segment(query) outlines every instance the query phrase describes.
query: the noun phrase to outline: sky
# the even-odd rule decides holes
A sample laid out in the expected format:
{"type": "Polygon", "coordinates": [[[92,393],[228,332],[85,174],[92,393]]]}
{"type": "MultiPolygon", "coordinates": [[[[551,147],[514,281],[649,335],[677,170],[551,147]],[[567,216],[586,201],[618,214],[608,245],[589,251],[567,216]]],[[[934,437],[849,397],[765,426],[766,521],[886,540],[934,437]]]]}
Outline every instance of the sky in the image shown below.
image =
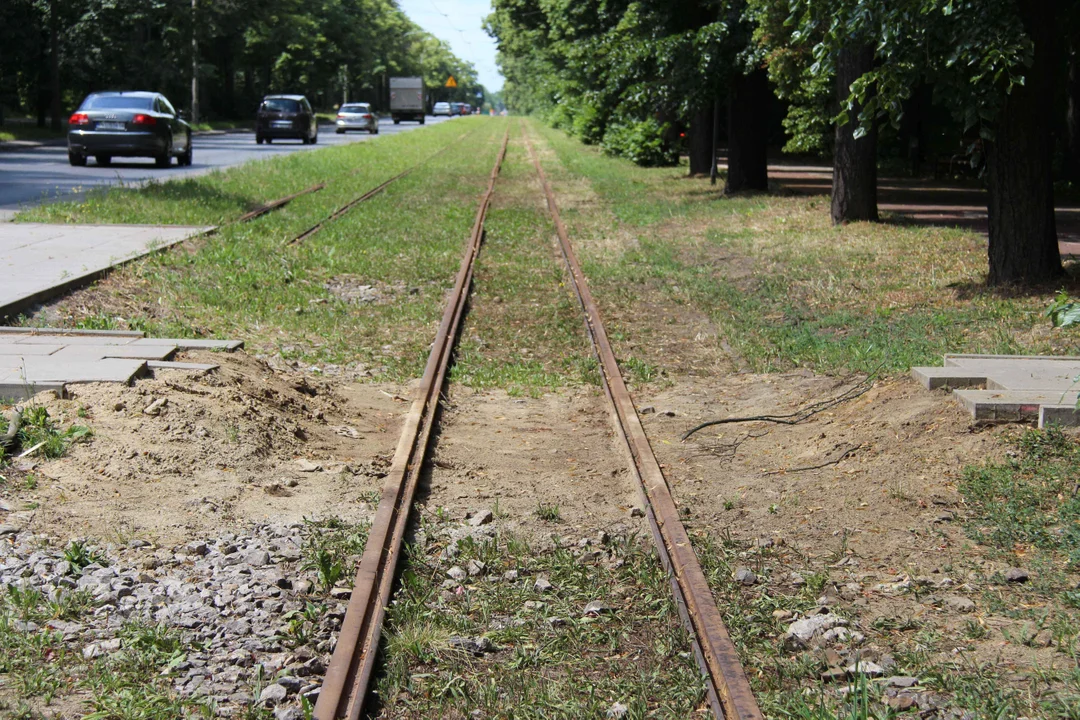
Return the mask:
{"type": "Polygon", "coordinates": [[[436,37],[447,42],[456,56],[474,64],[480,81],[488,91],[500,91],[504,82],[495,61],[496,51],[495,41],[482,30],[482,21],[491,11],[490,0],[398,0],[398,4],[408,17],[419,26],[436,37]]]}

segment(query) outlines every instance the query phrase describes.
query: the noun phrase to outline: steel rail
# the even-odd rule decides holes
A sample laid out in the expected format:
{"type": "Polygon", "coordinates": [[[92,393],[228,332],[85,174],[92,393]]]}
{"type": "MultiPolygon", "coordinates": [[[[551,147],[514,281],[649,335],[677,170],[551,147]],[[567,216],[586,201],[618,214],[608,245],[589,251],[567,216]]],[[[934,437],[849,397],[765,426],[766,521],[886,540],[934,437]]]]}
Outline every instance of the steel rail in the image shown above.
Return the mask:
{"type": "Polygon", "coordinates": [[[631,459],[630,468],[645,502],[646,512],[661,560],[671,579],[677,606],[694,642],[695,655],[707,681],[710,704],[718,720],[759,720],[763,717],[709,587],[706,577],[684,527],[661,467],[653,452],[629,392],[624,382],[596,305],[561,218],[553,191],[526,132],[525,143],[543,188],[564,259],[570,273],[574,290],[584,311],[586,327],[602,370],[601,374],[611,413],[624,449],[631,459]]]}
{"type": "Polygon", "coordinates": [[[313,714],[315,720],[357,719],[362,711],[379,644],[382,623],[390,597],[411,507],[455,341],[467,303],[474,267],[484,236],[484,224],[498,174],[506,154],[509,135],[508,127],[480,204],[455,282],[422,377],[403,428],[354,582],[354,587],[339,636],[313,714]]]}
{"type": "Polygon", "coordinates": [[[285,205],[297,198],[307,194],[319,191],[325,188],[325,183],[320,183],[288,196],[272,201],[249,212],[237,218],[234,222],[239,223],[247,222],[285,205]]]}
{"type": "Polygon", "coordinates": [[[356,205],[367,200],[383,191],[388,186],[422,166],[460,142],[475,130],[460,136],[457,140],[447,145],[419,162],[355,198],[336,210],[323,220],[308,229],[288,242],[287,245],[296,245],[322,229],[324,225],[338,218],[343,215],[356,205]]]}

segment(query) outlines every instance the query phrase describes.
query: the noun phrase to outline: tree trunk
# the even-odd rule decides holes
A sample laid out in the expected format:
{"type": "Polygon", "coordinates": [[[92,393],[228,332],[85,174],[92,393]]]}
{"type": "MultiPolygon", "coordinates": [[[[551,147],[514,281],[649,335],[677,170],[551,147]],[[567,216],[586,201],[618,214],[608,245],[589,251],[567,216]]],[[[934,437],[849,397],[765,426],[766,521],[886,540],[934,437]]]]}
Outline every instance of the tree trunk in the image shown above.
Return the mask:
{"type": "Polygon", "coordinates": [[[689,173],[692,176],[708,175],[711,171],[710,157],[712,153],[712,107],[697,109],[692,115],[688,136],[689,173]]]}
{"type": "Polygon", "coordinates": [[[1066,144],[1065,170],[1067,178],[1074,181],[1080,182],[1080,43],[1072,48],[1069,66],[1067,85],[1066,144]]]}
{"type": "Polygon", "coordinates": [[[768,119],[770,92],[766,71],[760,68],[747,75],[736,73],[732,81],[728,106],[729,115],[728,130],[728,168],[725,195],[745,191],[768,191],[767,157],[768,119]]]}
{"type": "MultiPolygon", "coordinates": [[[[833,223],[838,224],[854,221],[876,221],[878,217],[876,184],[877,176],[877,162],[876,153],[877,137],[876,126],[860,138],[855,138],[854,134],[859,125],[858,116],[862,106],[858,102],[849,114],[849,121],[842,125],[838,124],[835,131],[834,161],[831,212],[833,223]]],[[[838,54],[836,72],[836,90],[838,103],[845,103],[850,93],[851,84],[873,68],[873,48],[869,46],[853,48],[844,48],[838,54]]]]}
{"type": "Polygon", "coordinates": [[[1046,100],[1054,95],[1057,54],[1055,2],[1017,3],[1024,27],[1034,44],[1034,62],[1025,74],[1025,84],[1012,88],[994,125],[994,140],[986,144],[989,233],[989,265],[988,284],[1038,283],[1052,280],[1063,273],[1057,239],[1054,211],[1051,163],[1051,119],[1045,108],[1046,100]]]}
{"type": "Polygon", "coordinates": [[[51,130],[58,132],[62,129],[61,120],[61,90],[59,66],[59,44],[58,35],[59,19],[57,15],[57,0],[50,0],[50,91],[50,102],[51,130]]]}

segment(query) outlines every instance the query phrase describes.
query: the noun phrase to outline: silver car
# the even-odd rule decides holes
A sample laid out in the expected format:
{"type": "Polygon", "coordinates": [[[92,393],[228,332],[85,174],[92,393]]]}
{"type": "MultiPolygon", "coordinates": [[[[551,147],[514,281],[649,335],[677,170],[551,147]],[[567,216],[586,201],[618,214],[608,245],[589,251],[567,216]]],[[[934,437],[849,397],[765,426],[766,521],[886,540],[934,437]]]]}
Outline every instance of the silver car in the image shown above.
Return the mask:
{"type": "Polygon", "coordinates": [[[349,103],[341,106],[336,117],[336,132],[341,135],[349,130],[365,130],[372,134],[379,134],[378,118],[372,111],[370,105],[366,103],[349,103]]]}

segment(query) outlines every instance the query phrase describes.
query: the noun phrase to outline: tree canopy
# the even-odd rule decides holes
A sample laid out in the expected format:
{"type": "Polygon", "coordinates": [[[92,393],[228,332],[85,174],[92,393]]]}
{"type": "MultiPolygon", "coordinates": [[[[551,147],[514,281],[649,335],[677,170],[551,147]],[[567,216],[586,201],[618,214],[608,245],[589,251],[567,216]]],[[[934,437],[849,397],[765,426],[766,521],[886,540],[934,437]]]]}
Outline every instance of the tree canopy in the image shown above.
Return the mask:
{"type": "Polygon", "coordinates": [[[413,23],[392,0],[195,0],[6,0],[0,4],[0,39],[6,50],[0,54],[0,105],[44,116],[50,102],[50,57],[55,43],[61,111],[66,114],[87,92],[104,89],[138,88],[164,92],[179,106],[189,105],[194,33],[202,115],[211,118],[248,117],[263,94],[274,92],[306,93],[316,106],[326,108],[350,98],[385,106],[387,77],[398,75],[419,75],[446,100],[474,100],[482,89],[472,65],[456,57],[447,45],[413,23]],[[458,81],[456,90],[442,87],[450,74],[458,81]]]}

